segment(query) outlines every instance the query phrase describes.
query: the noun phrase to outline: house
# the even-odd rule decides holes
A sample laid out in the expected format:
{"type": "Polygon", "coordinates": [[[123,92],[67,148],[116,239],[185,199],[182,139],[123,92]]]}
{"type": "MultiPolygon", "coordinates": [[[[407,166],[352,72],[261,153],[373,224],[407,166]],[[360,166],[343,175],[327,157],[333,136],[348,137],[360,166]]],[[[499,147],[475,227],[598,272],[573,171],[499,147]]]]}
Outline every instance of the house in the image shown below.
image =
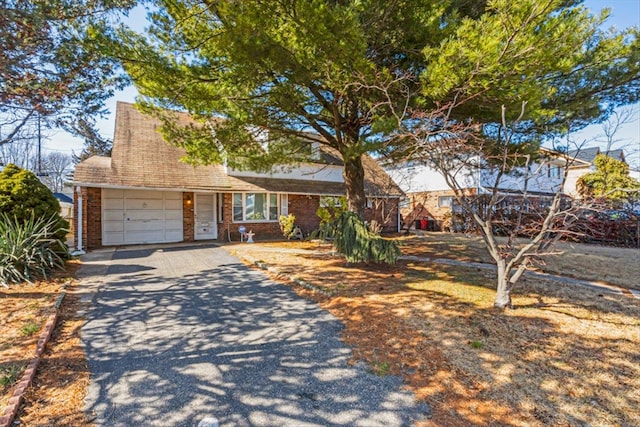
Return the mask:
{"type": "Polygon", "coordinates": [[[568,172],[565,187],[565,193],[573,197],[578,197],[577,183],[580,177],[588,173],[594,172],[595,170],[594,159],[600,154],[605,154],[610,157],[621,161],[626,162],[623,150],[619,149],[607,151],[603,151],[598,147],[590,147],[568,152],[568,157],[574,160],[568,172]]]}
{"type": "MultiPolygon", "coordinates": [[[[446,230],[455,228],[451,223],[453,214],[456,210],[454,193],[440,172],[426,163],[415,161],[409,161],[401,164],[393,165],[386,168],[387,172],[399,185],[406,195],[401,203],[400,208],[405,228],[420,228],[434,230],[446,230]]],[[[498,190],[501,195],[500,209],[507,211],[520,208],[525,192],[527,199],[526,207],[543,207],[549,204],[553,196],[561,187],[567,160],[563,155],[541,148],[543,154],[537,162],[533,162],[526,168],[516,168],[501,178],[498,190]]],[[[489,168],[480,169],[462,166],[456,174],[457,185],[466,196],[479,196],[490,193],[496,179],[496,170],[489,168]]]]}
{"type": "Polygon", "coordinates": [[[66,220],[70,222],[72,221],[73,207],[73,200],[71,196],[67,194],[59,192],[54,192],[53,195],[58,201],[60,205],[61,211],[61,216],[66,220]]]}
{"type": "MultiPolygon", "coordinates": [[[[78,164],[74,174],[74,217],[75,243],[78,250],[117,245],[178,242],[213,239],[220,241],[240,240],[240,228],[255,232],[255,238],[282,237],[278,221],[280,215],[294,214],[298,225],[307,233],[317,228],[320,222],[315,213],[323,199],[345,195],[346,191],[342,175],[343,166],[339,156],[323,147],[314,162],[273,169],[269,174],[234,170],[221,165],[195,166],[180,161],[186,151],[166,143],[159,132],[160,120],[140,113],[132,104],[118,102],[116,109],[115,132],[111,157],[94,156],[78,164]]],[[[363,163],[365,170],[365,189],[369,203],[365,219],[383,222],[386,231],[397,231],[399,227],[398,203],[402,191],[373,159],[365,156],[363,163]]],[[[181,119],[188,120],[185,114],[181,119]]]]}

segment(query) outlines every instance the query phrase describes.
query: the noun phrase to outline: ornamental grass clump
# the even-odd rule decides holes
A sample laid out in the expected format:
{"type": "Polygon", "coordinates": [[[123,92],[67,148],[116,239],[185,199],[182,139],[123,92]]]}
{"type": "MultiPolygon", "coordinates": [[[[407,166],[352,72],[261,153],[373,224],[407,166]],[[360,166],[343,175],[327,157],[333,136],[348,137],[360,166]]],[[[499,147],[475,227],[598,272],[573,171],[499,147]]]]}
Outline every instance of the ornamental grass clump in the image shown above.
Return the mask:
{"type": "Polygon", "coordinates": [[[46,218],[37,218],[33,215],[25,220],[20,220],[14,216],[10,216],[4,213],[0,213],[0,285],[6,286],[12,283],[21,283],[26,282],[33,283],[35,279],[47,278],[54,271],[64,268],[65,261],[69,256],[68,248],[65,243],[56,236],[60,231],[59,226],[59,219],[56,215],[46,218]]]}
{"type": "Polygon", "coordinates": [[[400,254],[397,243],[393,240],[386,239],[370,231],[360,217],[354,213],[350,212],[342,212],[332,224],[334,235],[334,245],[337,251],[345,256],[346,260],[352,263],[367,262],[395,264],[400,254]]]}

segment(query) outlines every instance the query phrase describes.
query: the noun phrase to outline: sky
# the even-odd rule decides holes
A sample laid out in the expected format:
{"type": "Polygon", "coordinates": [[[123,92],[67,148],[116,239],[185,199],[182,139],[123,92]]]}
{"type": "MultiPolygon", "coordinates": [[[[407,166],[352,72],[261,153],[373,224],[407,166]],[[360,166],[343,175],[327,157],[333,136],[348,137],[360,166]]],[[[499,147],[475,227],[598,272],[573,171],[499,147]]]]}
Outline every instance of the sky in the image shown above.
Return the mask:
{"type": "MultiPolygon", "coordinates": [[[[596,13],[606,7],[611,9],[611,15],[607,22],[607,26],[622,29],[634,26],[640,26],[640,0],[585,0],[584,5],[596,13]]],[[[627,161],[633,169],[640,170],[640,103],[631,107],[631,116],[628,122],[623,125],[615,135],[615,148],[623,148],[627,157],[627,161]]],[[[114,133],[115,107],[117,101],[134,102],[137,92],[132,86],[122,91],[117,92],[107,103],[108,115],[98,121],[98,127],[103,137],[112,138],[114,133]]],[[[69,154],[73,152],[79,153],[83,147],[83,140],[62,132],[48,134],[43,144],[44,151],[57,151],[69,154]]],[[[588,127],[572,135],[572,141],[587,147],[605,144],[601,125],[596,124],[588,127]]],[[[146,22],[145,11],[139,7],[130,14],[129,21],[136,23],[133,28],[142,29],[140,23],[146,22]]]]}

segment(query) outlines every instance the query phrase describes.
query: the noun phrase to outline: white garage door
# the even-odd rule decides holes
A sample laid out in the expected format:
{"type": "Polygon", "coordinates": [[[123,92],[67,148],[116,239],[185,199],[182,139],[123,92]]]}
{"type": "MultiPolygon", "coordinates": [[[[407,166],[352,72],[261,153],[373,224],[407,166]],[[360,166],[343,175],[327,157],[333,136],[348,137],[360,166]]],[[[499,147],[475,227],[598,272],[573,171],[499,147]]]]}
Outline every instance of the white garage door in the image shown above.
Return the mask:
{"type": "Polygon", "coordinates": [[[182,193],[144,190],[123,190],[103,189],[102,208],[103,245],[109,245],[176,242],[183,241],[182,193]]]}

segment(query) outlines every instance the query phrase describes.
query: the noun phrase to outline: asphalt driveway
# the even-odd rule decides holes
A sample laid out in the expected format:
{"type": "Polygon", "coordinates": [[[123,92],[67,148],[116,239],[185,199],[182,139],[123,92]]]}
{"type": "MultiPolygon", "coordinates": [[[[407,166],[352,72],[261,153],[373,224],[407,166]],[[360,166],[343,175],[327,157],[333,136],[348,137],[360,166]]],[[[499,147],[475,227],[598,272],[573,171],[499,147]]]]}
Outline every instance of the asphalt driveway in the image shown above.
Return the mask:
{"type": "Polygon", "coordinates": [[[216,417],[222,426],[409,426],[429,412],[428,406],[415,403],[412,394],[403,389],[400,379],[392,376],[380,377],[369,372],[365,366],[348,366],[351,352],[339,339],[341,323],[315,304],[299,297],[285,286],[272,282],[260,271],[247,268],[223,249],[215,246],[183,246],[160,249],[121,250],[110,253],[102,263],[87,263],[86,284],[95,291],[82,334],[91,373],[91,380],[86,406],[98,426],[195,426],[206,417],[216,417]],[[100,266],[107,271],[105,277],[99,276],[100,266]]]}

